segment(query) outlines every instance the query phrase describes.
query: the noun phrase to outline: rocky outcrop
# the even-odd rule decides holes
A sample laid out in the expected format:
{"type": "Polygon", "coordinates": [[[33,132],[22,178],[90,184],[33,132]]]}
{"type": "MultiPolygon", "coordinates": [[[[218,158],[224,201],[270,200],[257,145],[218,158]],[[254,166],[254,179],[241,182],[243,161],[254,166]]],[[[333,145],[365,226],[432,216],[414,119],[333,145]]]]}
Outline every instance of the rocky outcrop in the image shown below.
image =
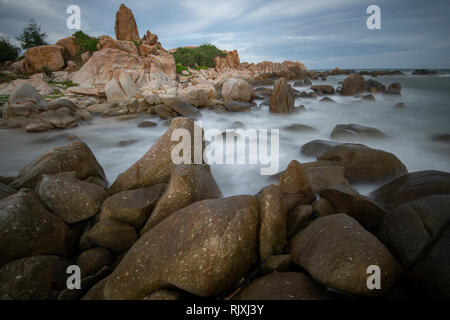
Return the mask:
{"type": "Polygon", "coordinates": [[[75,36],[70,36],[65,38],[64,38],[57,41],[56,44],[56,45],[61,46],[65,48],[65,52],[69,60],[74,60],[76,57],[78,49],[76,44],[75,41],[75,36]]]}
{"type": "Polygon", "coordinates": [[[237,101],[248,102],[252,100],[254,94],[252,86],[249,83],[242,79],[236,78],[230,78],[223,83],[222,90],[222,95],[223,99],[227,102],[232,101],[237,101]]]}
{"type": "Polygon", "coordinates": [[[240,59],[237,50],[232,50],[234,51],[226,52],[226,57],[216,56],[214,60],[214,69],[218,72],[223,72],[224,70],[231,69],[239,69],[240,65],[240,59]]]}
{"type": "Polygon", "coordinates": [[[347,76],[345,80],[343,81],[340,92],[340,95],[345,96],[353,96],[353,95],[362,93],[366,91],[366,82],[363,76],[362,76],[358,74],[352,74],[348,76],[347,76]]]}
{"type": "Polygon", "coordinates": [[[270,112],[275,113],[288,113],[292,111],[294,107],[295,103],[295,98],[291,86],[287,82],[285,78],[279,78],[275,84],[274,88],[270,97],[270,103],[269,108],[270,112]]]}
{"type": "Polygon", "coordinates": [[[115,29],[115,33],[117,40],[123,40],[140,41],[138,30],[134,16],[131,10],[122,3],[119,9],[116,14],[115,29]]]}
{"type": "Polygon", "coordinates": [[[44,45],[40,46],[29,48],[25,53],[25,58],[19,62],[15,62],[11,67],[16,73],[23,73],[28,74],[42,71],[44,66],[48,67],[51,71],[55,71],[64,69],[65,65],[65,47],[58,45],[44,45]]]}
{"type": "Polygon", "coordinates": [[[278,78],[283,77],[288,80],[292,80],[305,79],[308,74],[307,68],[300,62],[286,61],[280,63],[266,61],[256,64],[250,64],[245,68],[257,75],[255,80],[269,78],[278,78]]]}

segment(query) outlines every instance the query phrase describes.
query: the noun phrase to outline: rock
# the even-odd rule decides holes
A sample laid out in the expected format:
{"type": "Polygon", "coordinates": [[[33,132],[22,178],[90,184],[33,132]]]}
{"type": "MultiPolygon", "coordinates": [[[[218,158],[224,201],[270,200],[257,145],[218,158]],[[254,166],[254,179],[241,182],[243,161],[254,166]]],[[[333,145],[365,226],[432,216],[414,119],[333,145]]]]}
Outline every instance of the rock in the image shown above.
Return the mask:
{"type": "Polygon", "coordinates": [[[443,143],[448,144],[450,143],[450,134],[444,133],[436,133],[438,134],[433,134],[430,139],[432,141],[439,142],[443,143]]]}
{"type": "Polygon", "coordinates": [[[143,227],[162,192],[164,190],[165,184],[157,184],[151,187],[120,192],[113,195],[106,199],[103,203],[99,219],[99,221],[113,220],[131,225],[138,229],[143,227]]]}
{"type": "Polygon", "coordinates": [[[42,202],[54,213],[64,221],[69,224],[81,221],[97,214],[100,210],[101,205],[106,197],[106,192],[103,187],[90,183],[85,182],[77,179],[74,172],[66,172],[53,175],[43,175],[42,179],[37,189],[42,202]]]}
{"type": "Polygon", "coordinates": [[[217,56],[214,58],[214,69],[218,72],[220,73],[227,69],[239,69],[240,65],[240,59],[237,50],[232,50],[234,51],[228,51],[226,56],[225,57],[217,56]]]}
{"type": "Polygon", "coordinates": [[[156,103],[159,97],[158,95],[153,94],[149,94],[143,93],[142,95],[144,99],[150,106],[154,106],[156,103]]]}
{"type": "Polygon", "coordinates": [[[260,246],[259,251],[261,262],[273,255],[282,253],[286,244],[286,208],[282,199],[280,191],[278,187],[274,185],[269,185],[261,190],[257,196],[259,201],[259,206],[261,221],[259,233],[259,244],[260,246]]]}
{"type": "MultiPolygon", "coordinates": [[[[112,49],[116,49],[133,55],[139,55],[140,50],[140,46],[139,45],[139,50],[136,45],[133,41],[121,40],[106,39],[102,39],[99,43],[103,49],[108,48],[112,49]]],[[[147,54],[149,53],[148,51],[147,54]]]]}
{"type": "Polygon", "coordinates": [[[358,74],[349,74],[343,82],[341,87],[340,94],[340,95],[345,96],[352,96],[366,91],[366,82],[363,76],[362,76],[358,74]]]}
{"type": "Polygon", "coordinates": [[[218,295],[242,278],[256,261],[258,224],[258,207],[256,199],[251,196],[237,196],[224,199],[208,200],[199,201],[174,213],[143,235],[127,253],[111,275],[107,278],[103,291],[104,299],[140,299],[160,289],[170,285],[199,296],[206,297],[218,295]],[[133,277],[128,276],[132,271],[133,277]]]}
{"type": "Polygon", "coordinates": [[[18,62],[15,62],[11,67],[16,73],[20,73],[29,74],[39,72],[41,72],[44,66],[48,67],[52,71],[63,70],[65,66],[65,62],[64,58],[65,52],[65,48],[59,45],[40,45],[42,46],[33,47],[26,50],[24,59],[18,62]]]}
{"type": "Polygon", "coordinates": [[[10,117],[13,116],[28,116],[32,113],[38,113],[42,110],[47,110],[48,105],[44,98],[33,87],[27,83],[24,83],[14,89],[9,97],[8,104],[8,108],[11,113],[10,117]]]}
{"type": "Polygon", "coordinates": [[[313,213],[316,217],[321,217],[330,215],[335,213],[334,209],[328,201],[328,200],[324,198],[320,198],[312,203],[312,207],[313,213]]]}
{"type": "Polygon", "coordinates": [[[449,284],[450,286],[450,261],[448,253],[448,249],[450,245],[450,227],[447,227],[441,236],[423,259],[419,262],[417,264],[412,271],[412,277],[417,286],[425,290],[429,297],[440,300],[448,300],[450,297],[449,284]]]}
{"type": "Polygon", "coordinates": [[[56,110],[51,110],[43,112],[39,115],[41,120],[48,123],[54,127],[63,129],[64,128],[70,128],[75,126],[78,124],[78,120],[73,116],[69,108],[64,107],[56,110]]]}
{"type": "Polygon", "coordinates": [[[125,147],[131,145],[132,145],[138,142],[140,140],[133,139],[131,140],[123,140],[118,142],[118,146],[121,147],[125,147]]]}
{"type": "Polygon", "coordinates": [[[313,140],[301,146],[301,153],[307,156],[318,157],[322,154],[340,143],[332,141],[324,140],[313,140]]]}
{"type": "Polygon", "coordinates": [[[301,124],[293,124],[289,126],[282,128],[285,130],[297,132],[316,132],[319,130],[313,127],[301,124]]]}
{"type": "Polygon", "coordinates": [[[323,103],[336,103],[334,100],[328,97],[324,97],[318,102],[323,103]]]}
{"type": "Polygon", "coordinates": [[[303,79],[307,77],[308,73],[307,69],[301,62],[286,61],[280,62],[282,63],[268,61],[264,61],[257,64],[250,64],[249,66],[245,67],[241,63],[241,66],[255,74],[255,79],[260,80],[268,79],[284,77],[288,80],[294,80],[303,79]]]}
{"type": "Polygon", "coordinates": [[[56,45],[61,46],[65,48],[65,52],[68,57],[70,60],[74,60],[76,57],[78,49],[75,40],[75,36],[70,36],[65,38],[64,38],[57,41],[56,44],[56,45]]]}
{"type": "Polygon", "coordinates": [[[115,35],[118,40],[123,40],[140,41],[138,30],[134,16],[131,10],[122,3],[119,9],[116,14],[115,28],[115,35]]]}
{"type": "MultiPolygon", "coordinates": [[[[172,149],[181,142],[177,141],[171,141],[173,131],[177,129],[185,129],[190,133],[190,137],[194,137],[194,121],[186,118],[177,118],[172,120],[169,128],[153,145],[145,155],[117,178],[108,191],[110,195],[122,191],[141,188],[153,185],[161,182],[168,183],[171,171],[174,164],[171,157],[172,149]]],[[[186,142],[186,146],[194,150],[193,141],[186,142]]],[[[191,152],[191,160],[193,164],[194,152],[191,152]]],[[[195,129],[201,132],[201,128],[195,129]]]]}
{"type": "Polygon", "coordinates": [[[27,189],[22,190],[0,201],[0,265],[7,263],[13,260],[29,256],[41,254],[50,254],[67,255],[71,250],[71,231],[61,219],[47,211],[40,202],[38,195],[34,191],[27,189]]]}
{"type": "Polygon", "coordinates": [[[49,255],[37,255],[35,256],[13,261],[3,266],[0,270],[0,300],[45,300],[54,299],[54,290],[62,290],[66,285],[66,269],[69,264],[66,260],[57,256],[49,255]]]}
{"type": "Polygon", "coordinates": [[[162,289],[156,291],[149,295],[143,298],[143,300],[152,300],[156,301],[173,300],[183,300],[184,296],[183,293],[169,290],[162,289]]]}
{"type": "Polygon", "coordinates": [[[28,123],[25,128],[26,132],[41,132],[50,130],[55,128],[52,125],[46,121],[39,119],[35,119],[28,123]]]}
{"type": "Polygon", "coordinates": [[[2,84],[4,85],[0,85],[0,88],[3,87],[0,91],[1,96],[2,95],[11,95],[14,89],[24,84],[28,84],[35,88],[38,93],[42,95],[48,95],[53,93],[54,89],[54,87],[50,86],[47,82],[40,78],[36,77],[33,78],[23,79],[18,79],[11,81],[13,82],[2,84]]]}
{"type": "Polygon", "coordinates": [[[401,102],[402,103],[397,103],[394,107],[394,109],[405,109],[405,103],[401,102]]]}
{"type": "Polygon", "coordinates": [[[335,165],[344,167],[345,171],[345,176],[350,183],[372,183],[390,180],[407,173],[407,170],[403,163],[393,154],[377,149],[373,149],[361,144],[356,144],[344,143],[333,147],[318,157],[318,160],[330,160],[335,165]]]}
{"type": "Polygon", "coordinates": [[[261,274],[263,275],[268,274],[274,272],[283,272],[288,270],[291,264],[292,259],[291,259],[290,255],[286,254],[281,254],[283,255],[278,255],[272,256],[267,259],[266,259],[261,268],[261,274]]]}
{"type": "Polygon", "coordinates": [[[210,84],[199,84],[195,86],[191,86],[180,92],[180,96],[187,102],[191,104],[196,107],[205,107],[211,104],[214,99],[216,99],[216,91],[214,87],[210,84]]]}
{"type": "Polygon", "coordinates": [[[360,194],[348,186],[340,185],[334,185],[336,186],[331,186],[321,191],[320,194],[321,198],[325,198],[332,206],[335,212],[345,213],[357,220],[363,227],[369,230],[377,230],[384,217],[388,212],[382,207],[374,201],[367,197],[360,194]]]}
{"type": "Polygon", "coordinates": [[[162,195],[158,200],[153,211],[144,227],[141,231],[141,235],[149,230],[173,213],[195,202],[206,199],[212,199],[221,198],[222,194],[214,178],[211,173],[209,165],[204,164],[200,165],[175,165],[172,169],[169,181],[166,189],[162,195]]]}
{"type": "Polygon", "coordinates": [[[440,72],[438,72],[434,70],[421,69],[417,69],[412,72],[412,75],[436,75],[440,72]]]}
{"type": "Polygon", "coordinates": [[[231,129],[245,129],[245,125],[240,121],[234,121],[231,126],[231,129]]]}
{"type": "Polygon", "coordinates": [[[140,121],[137,126],[140,128],[143,128],[154,127],[158,125],[154,122],[146,120],[142,120],[144,121],[140,121]]]}
{"type": "Polygon", "coordinates": [[[89,111],[85,110],[78,110],[75,114],[75,116],[79,118],[84,121],[92,121],[93,119],[93,117],[89,111]]]}
{"type": "Polygon", "coordinates": [[[450,222],[450,195],[431,195],[401,205],[385,216],[381,225],[379,235],[380,240],[387,246],[400,263],[407,267],[414,265],[432,246],[439,238],[450,222]]]}
{"type": "Polygon", "coordinates": [[[251,103],[245,102],[233,101],[231,101],[225,105],[225,109],[228,111],[235,112],[250,112],[253,105],[251,103]]]}
{"type": "Polygon", "coordinates": [[[286,170],[281,174],[278,185],[287,209],[289,213],[292,209],[301,204],[308,204],[314,201],[315,197],[312,191],[312,189],[305,171],[302,166],[298,161],[294,160],[289,163],[289,164],[286,170]]]}
{"type": "Polygon", "coordinates": [[[401,95],[401,87],[400,83],[396,82],[397,83],[393,83],[388,86],[387,91],[386,93],[392,95],[401,95]]]}
{"type": "Polygon", "coordinates": [[[129,73],[125,72],[122,72],[118,80],[113,79],[106,84],[105,90],[108,102],[118,102],[132,98],[139,94],[139,89],[129,73]]]}
{"type": "Polygon", "coordinates": [[[370,193],[370,197],[385,207],[392,209],[404,203],[416,200],[430,195],[439,194],[450,194],[450,173],[431,170],[426,171],[419,171],[410,173],[403,175],[392,181],[382,186],[370,193]]]}
{"type": "Polygon", "coordinates": [[[65,98],[60,98],[58,99],[52,100],[52,101],[48,103],[48,110],[57,110],[61,108],[67,108],[71,111],[73,112],[77,111],[77,105],[76,105],[71,101],[65,98]]]}
{"type": "Polygon", "coordinates": [[[84,251],[79,255],[77,259],[75,264],[79,266],[81,271],[81,277],[84,278],[88,276],[96,274],[100,270],[104,267],[113,264],[114,260],[114,257],[108,249],[103,248],[99,247],[95,247],[84,251]]]}
{"type": "Polygon", "coordinates": [[[242,79],[236,78],[231,78],[226,80],[223,84],[222,89],[222,95],[223,99],[227,102],[232,101],[237,101],[248,102],[252,100],[254,94],[252,85],[242,79]]]}
{"type": "Polygon", "coordinates": [[[170,98],[166,99],[163,99],[164,103],[164,104],[168,106],[174,110],[179,114],[182,116],[195,120],[201,119],[203,117],[202,116],[199,110],[193,106],[188,103],[177,98],[170,98]]]}
{"type": "Polygon", "coordinates": [[[155,113],[163,119],[171,120],[173,117],[172,113],[166,109],[169,107],[162,104],[160,104],[150,108],[150,112],[153,113],[155,113]],[[155,112],[152,112],[153,111],[155,112]]]}
{"type": "Polygon", "coordinates": [[[108,220],[99,222],[92,227],[88,232],[86,236],[88,240],[97,245],[105,248],[110,249],[116,253],[120,253],[127,250],[136,242],[137,238],[137,234],[135,228],[127,224],[119,222],[112,220],[108,220]]]}
{"type": "Polygon", "coordinates": [[[377,139],[388,138],[385,134],[379,130],[375,128],[360,125],[356,124],[337,124],[333,130],[329,138],[336,139],[377,139]]]}
{"type": "Polygon", "coordinates": [[[377,81],[372,79],[368,79],[366,82],[366,90],[367,92],[376,93],[386,93],[386,86],[381,83],[377,81]]]}
{"type": "Polygon", "coordinates": [[[102,103],[98,104],[94,104],[87,107],[87,111],[95,115],[101,115],[108,112],[112,111],[118,108],[119,108],[119,104],[115,103],[102,103]]]}
{"type": "Polygon", "coordinates": [[[17,190],[5,184],[0,182],[0,200],[1,200],[14,194],[17,193],[17,190]]]}
{"type": "Polygon", "coordinates": [[[291,238],[303,229],[309,224],[312,213],[312,207],[308,205],[299,205],[290,212],[287,217],[287,234],[289,239],[291,238]]]}
{"type": "Polygon", "coordinates": [[[336,214],[315,219],[310,225],[291,240],[291,247],[290,251],[293,262],[306,269],[313,279],[324,285],[350,294],[371,296],[386,293],[394,283],[400,274],[400,267],[387,249],[371,234],[364,229],[356,220],[344,214],[336,214]],[[381,288],[376,290],[370,290],[367,286],[367,268],[372,265],[376,265],[380,268],[381,288]]]}
{"type": "Polygon", "coordinates": [[[297,272],[274,272],[257,279],[252,282],[237,295],[233,300],[326,300],[333,299],[333,295],[328,293],[326,289],[315,282],[306,274],[297,272]]]}
{"type": "Polygon", "coordinates": [[[16,189],[25,188],[34,189],[39,183],[44,174],[50,175],[65,172],[69,172],[74,171],[77,179],[84,179],[90,176],[98,177],[106,181],[104,172],[94,155],[86,144],[78,140],[60,147],[56,147],[51,149],[21,169],[17,177],[10,185],[16,189]]]}
{"type": "Polygon", "coordinates": [[[313,85],[312,87],[311,85],[311,90],[315,91],[316,92],[321,92],[327,94],[334,94],[334,87],[329,85],[313,85]]]}
{"type": "Polygon", "coordinates": [[[371,94],[367,94],[369,95],[365,95],[360,99],[363,101],[375,101],[375,97],[371,94]]]}
{"type": "Polygon", "coordinates": [[[269,108],[270,112],[277,113],[287,113],[291,112],[294,107],[295,103],[295,98],[291,86],[287,82],[285,78],[281,78],[276,81],[274,88],[270,97],[270,103],[269,108]]]}
{"type": "Polygon", "coordinates": [[[305,168],[305,171],[314,193],[318,193],[324,189],[330,186],[337,185],[342,185],[349,186],[349,182],[345,177],[345,171],[343,167],[339,166],[320,166],[316,167],[305,168]]]}
{"type": "Polygon", "coordinates": [[[158,36],[156,34],[152,34],[148,29],[146,32],[146,33],[142,39],[142,44],[148,45],[150,46],[157,45],[158,40],[158,36]]]}

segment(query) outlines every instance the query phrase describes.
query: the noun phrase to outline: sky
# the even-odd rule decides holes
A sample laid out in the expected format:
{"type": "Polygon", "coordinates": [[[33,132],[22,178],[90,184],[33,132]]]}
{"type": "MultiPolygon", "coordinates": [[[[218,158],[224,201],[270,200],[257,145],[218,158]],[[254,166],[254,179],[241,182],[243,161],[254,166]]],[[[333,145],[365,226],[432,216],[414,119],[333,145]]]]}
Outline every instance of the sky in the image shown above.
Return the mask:
{"type": "Polygon", "coordinates": [[[115,14],[122,2],[133,11],[141,38],[147,30],[157,34],[164,48],[169,49],[181,46],[211,43],[222,49],[230,50],[237,49],[241,60],[255,63],[267,60],[280,62],[284,60],[301,61],[310,69],[347,68],[450,68],[450,6],[448,0],[279,0],[149,0],[145,1],[129,0],[0,0],[0,34],[14,40],[21,32],[30,19],[34,19],[48,35],[47,43],[55,43],[58,39],[71,35],[75,30],[66,29],[67,11],[69,5],[78,5],[81,10],[81,30],[92,36],[107,35],[114,36],[115,14]],[[365,12],[369,5],[379,5],[381,12],[381,30],[368,30],[366,20],[371,15],[365,12]]]}

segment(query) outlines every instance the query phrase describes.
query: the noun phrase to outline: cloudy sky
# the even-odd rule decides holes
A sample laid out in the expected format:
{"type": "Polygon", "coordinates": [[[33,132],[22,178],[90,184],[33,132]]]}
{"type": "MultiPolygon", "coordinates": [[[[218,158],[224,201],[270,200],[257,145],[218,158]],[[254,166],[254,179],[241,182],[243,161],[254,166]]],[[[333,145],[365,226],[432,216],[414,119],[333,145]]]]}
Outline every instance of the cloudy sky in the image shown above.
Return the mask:
{"type": "Polygon", "coordinates": [[[48,33],[48,42],[52,43],[74,32],[66,28],[66,8],[73,3],[81,7],[81,29],[90,35],[98,36],[104,34],[114,36],[115,13],[123,1],[134,13],[141,37],[148,30],[157,34],[162,45],[167,49],[188,45],[197,45],[208,42],[226,50],[237,49],[242,61],[257,62],[267,60],[278,61],[289,60],[302,61],[309,68],[409,68],[450,68],[450,7],[447,0],[276,0],[149,0],[145,1],[129,0],[0,0],[0,33],[13,38],[20,34],[24,25],[32,18],[48,33]],[[381,8],[381,30],[370,30],[366,27],[367,7],[374,4],[381,8]]]}

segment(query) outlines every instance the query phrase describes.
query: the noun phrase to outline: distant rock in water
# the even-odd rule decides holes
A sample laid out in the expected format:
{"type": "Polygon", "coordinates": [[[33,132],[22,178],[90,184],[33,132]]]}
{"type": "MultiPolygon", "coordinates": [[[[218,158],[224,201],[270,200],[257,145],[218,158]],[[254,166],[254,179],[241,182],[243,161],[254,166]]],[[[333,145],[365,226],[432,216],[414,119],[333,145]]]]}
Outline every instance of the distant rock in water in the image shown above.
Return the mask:
{"type": "Polygon", "coordinates": [[[401,87],[400,83],[396,82],[389,85],[387,89],[387,94],[394,95],[401,95],[401,87]]]}
{"type": "Polygon", "coordinates": [[[363,126],[355,124],[338,124],[333,130],[330,137],[334,139],[339,139],[354,138],[361,139],[374,138],[378,139],[382,138],[386,138],[387,136],[379,130],[375,128],[363,126]]]}
{"type": "Polygon", "coordinates": [[[345,80],[343,81],[342,86],[340,91],[340,95],[347,96],[351,96],[357,94],[362,93],[366,91],[366,83],[363,76],[362,76],[358,74],[352,74],[348,76],[347,76],[345,80]]]}
{"type": "Polygon", "coordinates": [[[450,144],[450,134],[446,133],[436,133],[438,134],[434,134],[431,136],[431,140],[434,141],[443,143],[450,144]]]}
{"type": "Polygon", "coordinates": [[[335,146],[339,144],[338,142],[323,140],[313,140],[301,146],[301,153],[308,156],[318,157],[323,153],[335,146]]]}
{"type": "Polygon", "coordinates": [[[287,113],[291,112],[294,107],[295,99],[294,94],[291,87],[287,82],[285,78],[280,78],[275,84],[272,94],[270,98],[270,103],[269,108],[271,113],[287,113]]]}
{"type": "Polygon", "coordinates": [[[438,72],[434,70],[422,69],[417,69],[412,72],[412,75],[437,75],[438,73],[438,72]]]}

